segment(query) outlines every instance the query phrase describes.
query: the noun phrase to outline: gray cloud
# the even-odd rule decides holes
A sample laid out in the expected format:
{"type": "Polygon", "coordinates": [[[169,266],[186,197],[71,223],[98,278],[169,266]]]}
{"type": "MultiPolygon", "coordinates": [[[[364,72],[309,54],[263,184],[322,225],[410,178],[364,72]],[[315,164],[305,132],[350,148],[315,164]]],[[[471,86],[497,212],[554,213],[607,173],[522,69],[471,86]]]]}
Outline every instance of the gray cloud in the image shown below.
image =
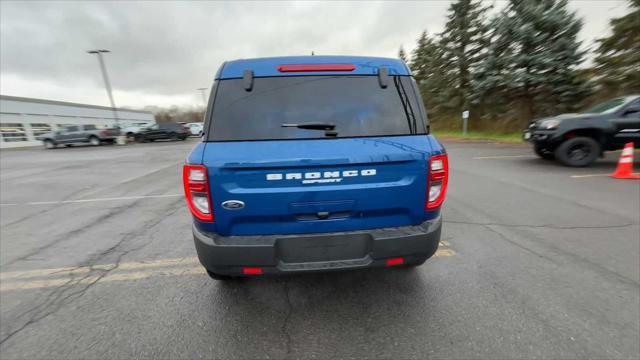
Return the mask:
{"type": "MultiPolygon", "coordinates": [[[[195,88],[209,86],[218,67],[225,59],[302,54],[346,54],[395,56],[401,43],[410,51],[420,32],[425,29],[432,33],[441,31],[449,1],[413,2],[205,2],[196,1],[162,2],[13,2],[1,1],[0,6],[0,92],[6,94],[105,104],[106,100],[96,59],[84,52],[89,48],[106,48],[113,52],[106,57],[118,103],[133,106],[183,104],[200,104],[195,88]]],[[[625,13],[624,1],[575,1],[570,4],[586,20],[582,38],[589,42],[606,32],[608,19],[625,13]]],[[[501,8],[505,2],[497,1],[496,8],[501,8]]]]}

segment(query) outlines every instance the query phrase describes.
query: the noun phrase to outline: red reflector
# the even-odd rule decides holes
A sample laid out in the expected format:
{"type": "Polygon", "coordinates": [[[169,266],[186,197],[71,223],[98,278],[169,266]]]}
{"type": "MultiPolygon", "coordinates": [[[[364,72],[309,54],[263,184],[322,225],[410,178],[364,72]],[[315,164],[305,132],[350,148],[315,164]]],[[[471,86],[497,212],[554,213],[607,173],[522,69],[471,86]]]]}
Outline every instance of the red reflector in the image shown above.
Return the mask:
{"type": "Polygon", "coordinates": [[[397,257],[399,258],[391,258],[386,260],[385,263],[386,266],[393,266],[400,265],[404,264],[404,259],[401,257],[397,257]]]}
{"type": "Polygon", "coordinates": [[[190,183],[189,186],[190,186],[190,190],[194,192],[205,192],[206,190],[206,184],[204,183],[190,183]]]}
{"type": "Polygon", "coordinates": [[[263,272],[262,268],[258,267],[244,267],[243,270],[243,274],[252,275],[258,275],[263,274],[263,272]]]}
{"type": "Polygon", "coordinates": [[[344,72],[352,71],[356,68],[354,64],[292,64],[290,65],[279,65],[276,69],[280,72],[311,72],[334,71],[346,71],[344,72]]]}

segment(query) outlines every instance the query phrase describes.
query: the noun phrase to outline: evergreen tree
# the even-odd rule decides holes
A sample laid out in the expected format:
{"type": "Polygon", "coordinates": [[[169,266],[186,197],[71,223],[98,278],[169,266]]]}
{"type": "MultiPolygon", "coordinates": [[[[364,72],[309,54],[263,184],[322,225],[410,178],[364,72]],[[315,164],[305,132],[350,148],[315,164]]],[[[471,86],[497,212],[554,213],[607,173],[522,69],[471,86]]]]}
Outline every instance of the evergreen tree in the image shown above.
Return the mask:
{"type": "Polygon", "coordinates": [[[417,41],[417,45],[412,52],[412,56],[411,61],[413,74],[417,82],[420,83],[429,77],[431,73],[428,66],[432,60],[434,52],[433,42],[427,35],[426,31],[423,31],[417,41]]]}
{"type": "Polygon", "coordinates": [[[598,40],[599,46],[596,51],[597,56],[595,60],[597,81],[600,86],[600,90],[609,96],[633,93],[640,93],[640,0],[630,0],[631,13],[619,18],[611,19],[612,35],[598,40]]]}
{"type": "Polygon", "coordinates": [[[490,52],[484,65],[478,86],[488,100],[494,105],[504,105],[504,109],[518,108],[518,120],[527,123],[535,116],[548,115],[562,111],[569,111],[579,106],[581,101],[588,95],[589,89],[584,77],[580,76],[576,68],[583,60],[584,52],[580,50],[580,42],[576,39],[583,22],[567,9],[567,0],[538,0],[532,1],[510,0],[509,4],[492,22],[493,33],[491,40],[490,52]]]}
{"type": "Polygon", "coordinates": [[[449,84],[444,71],[444,62],[443,53],[438,41],[429,37],[425,30],[423,31],[418,39],[416,48],[412,51],[411,67],[414,77],[419,87],[426,105],[430,114],[443,111],[446,107],[448,99],[446,95],[449,84]]]}
{"type": "Polygon", "coordinates": [[[441,35],[441,45],[443,49],[447,75],[453,80],[448,96],[451,100],[452,105],[457,113],[468,109],[474,92],[473,88],[473,81],[481,64],[486,56],[486,51],[488,44],[488,26],[486,16],[488,8],[483,6],[479,0],[456,0],[450,5],[444,31],[441,35]]]}
{"type": "Polygon", "coordinates": [[[407,59],[406,53],[403,47],[404,46],[400,46],[398,53],[398,58],[399,58],[405,62],[405,64],[409,64],[408,57],[407,59]]]}

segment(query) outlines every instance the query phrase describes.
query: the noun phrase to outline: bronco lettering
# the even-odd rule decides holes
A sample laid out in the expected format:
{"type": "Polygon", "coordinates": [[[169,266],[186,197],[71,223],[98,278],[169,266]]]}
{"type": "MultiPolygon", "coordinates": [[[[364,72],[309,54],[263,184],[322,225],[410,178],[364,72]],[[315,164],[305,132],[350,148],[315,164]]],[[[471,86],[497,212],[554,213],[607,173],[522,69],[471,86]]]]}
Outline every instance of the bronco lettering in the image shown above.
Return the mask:
{"type": "Polygon", "coordinates": [[[316,181],[310,181],[306,180],[301,182],[305,184],[316,183],[338,182],[342,181],[342,177],[371,176],[378,174],[376,169],[366,169],[361,171],[356,170],[338,171],[313,172],[299,173],[289,173],[285,174],[279,173],[266,174],[266,180],[294,180],[313,179],[316,181]]]}

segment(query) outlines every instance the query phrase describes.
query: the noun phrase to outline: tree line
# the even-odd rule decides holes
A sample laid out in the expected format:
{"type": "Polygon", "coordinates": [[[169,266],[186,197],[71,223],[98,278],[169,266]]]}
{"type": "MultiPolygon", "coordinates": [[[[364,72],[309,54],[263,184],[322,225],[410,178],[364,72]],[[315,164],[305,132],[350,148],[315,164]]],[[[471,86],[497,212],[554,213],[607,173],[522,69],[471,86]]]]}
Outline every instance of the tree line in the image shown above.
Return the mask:
{"type": "Polygon", "coordinates": [[[202,122],[204,118],[204,114],[205,110],[201,107],[195,106],[178,106],[174,105],[168,108],[153,106],[147,106],[143,108],[143,110],[153,112],[156,122],[185,122],[189,123],[194,122],[202,122]]]}
{"type": "Polygon", "coordinates": [[[462,111],[469,110],[471,114],[470,128],[476,129],[505,131],[520,129],[533,119],[565,112],[575,112],[595,102],[621,95],[640,93],[640,0],[628,0],[630,11],[627,15],[610,20],[611,35],[598,39],[592,53],[583,49],[577,37],[583,26],[582,20],[573,12],[568,9],[567,0],[510,0],[504,8],[490,17],[491,6],[486,6],[479,0],[454,0],[449,8],[443,32],[436,34],[421,33],[409,58],[401,45],[398,56],[410,66],[424,100],[433,125],[440,129],[459,129],[462,111]],[[587,56],[592,56],[593,66],[583,66],[587,56]]]}

